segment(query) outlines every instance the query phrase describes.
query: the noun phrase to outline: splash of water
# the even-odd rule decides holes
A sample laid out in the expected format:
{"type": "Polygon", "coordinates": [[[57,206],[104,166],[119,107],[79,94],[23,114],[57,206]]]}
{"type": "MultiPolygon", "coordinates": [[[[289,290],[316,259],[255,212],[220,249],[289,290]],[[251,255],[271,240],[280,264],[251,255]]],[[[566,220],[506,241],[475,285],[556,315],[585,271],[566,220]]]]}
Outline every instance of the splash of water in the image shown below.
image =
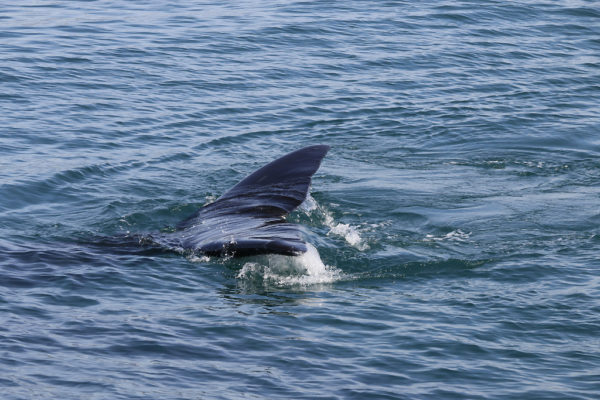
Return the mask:
{"type": "MultiPolygon", "coordinates": [[[[251,257],[249,261],[245,262],[235,277],[246,283],[270,286],[311,286],[331,283],[343,279],[344,275],[338,268],[324,264],[316,248],[307,242],[307,251],[300,256],[287,256],[275,254],[271,254],[251,257]]],[[[299,209],[309,216],[315,212],[329,229],[328,233],[343,237],[350,245],[360,250],[368,249],[368,245],[363,240],[357,227],[346,224],[336,222],[331,212],[319,204],[309,193],[304,202],[300,205],[299,209]]],[[[193,262],[206,262],[210,259],[204,255],[200,257],[193,255],[187,258],[193,262]]]]}
{"type": "Polygon", "coordinates": [[[325,221],[326,225],[330,228],[329,234],[334,234],[343,237],[347,243],[361,251],[369,248],[368,244],[365,243],[360,235],[359,230],[355,227],[348,224],[336,223],[333,218],[330,214],[325,214],[325,221]]]}
{"type": "Polygon", "coordinates": [[[331,212],[324,207],[318,204],[316,200],[308,193],[306,200],[301,204],[300,209],[307,214],[310,214],[316,212],[320,214],[324,220],[325,225],[329,228],[328,235],[336,235],[341,237],[349,244],[357,249],[362,251],[368,249],[368,245],[362,237],[359,228],[351,225],[337,222],[334,218],[331,212]]]}
{"type": "Polygon", "coordinates": [[[273,254],[255,257],[252,261],[246,262],[238,273],[236,278],[260,282],[266,285],[285,286],[305,286],[319,284],[330,283],[341,279],[342,273],[339,269],[324,264],[316,248],[307,242],[307,252],[299,256],[286,256],[273,254]]]}

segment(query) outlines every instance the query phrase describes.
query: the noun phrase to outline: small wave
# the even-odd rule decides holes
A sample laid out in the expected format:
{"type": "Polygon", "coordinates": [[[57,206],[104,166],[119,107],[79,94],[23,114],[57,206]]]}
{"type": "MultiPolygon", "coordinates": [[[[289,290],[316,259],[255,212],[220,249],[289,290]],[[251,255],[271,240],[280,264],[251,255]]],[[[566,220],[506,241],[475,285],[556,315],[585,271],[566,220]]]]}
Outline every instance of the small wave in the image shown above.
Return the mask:
{"type": "Polygon", "coordinates": [[[464,242],[468,240],[471,235],[471,232],[465,232],[459,229],[450,232],[445,235],[437,236],[431,234],[427,234],[423,241],[429,242],[438,241],[449,241],[464,242]]]}
{"type": "Polygon", "coordinates": [[[342,278],[343,274],[340,270],[334,267],[325,265],[321,259],[317,249],[313,246],[307,243],[307,252],[299,256],[268,255],[255,257],[252,261],[246,262],[238,273],[236,278],[259,283],[264,285],[287,286],[305,286],[319,284],[331,283],[342,278]]]}
{"type": "Polygon", "coordinates": [[[205,255],[200,255],[192,254],[188,256],[187,255],[187,260],[193,263],[206,263],[211,261],[210,257],[205,255]]]}

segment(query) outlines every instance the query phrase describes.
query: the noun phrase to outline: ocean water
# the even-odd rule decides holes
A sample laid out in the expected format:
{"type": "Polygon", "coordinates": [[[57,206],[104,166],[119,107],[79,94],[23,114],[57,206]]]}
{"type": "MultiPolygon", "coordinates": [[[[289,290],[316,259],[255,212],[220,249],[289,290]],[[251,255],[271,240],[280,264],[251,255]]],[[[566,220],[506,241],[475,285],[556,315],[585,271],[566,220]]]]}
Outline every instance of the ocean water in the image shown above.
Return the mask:
{"type": "Polygon", "coordinates": [[[0,387],[2,399],[513,399],[600,399],[600,8],[598,1],[251,1],[24,1],[0,6],[0,387]],[[328,144],[332,148],[314,178],[309,200],[288,219],[304,226],[313,249],[298,259],[275,256],[226,260],[108,244],[99,238],[168,230],[260,166],[288,152],[312,144],[328,144]]]}

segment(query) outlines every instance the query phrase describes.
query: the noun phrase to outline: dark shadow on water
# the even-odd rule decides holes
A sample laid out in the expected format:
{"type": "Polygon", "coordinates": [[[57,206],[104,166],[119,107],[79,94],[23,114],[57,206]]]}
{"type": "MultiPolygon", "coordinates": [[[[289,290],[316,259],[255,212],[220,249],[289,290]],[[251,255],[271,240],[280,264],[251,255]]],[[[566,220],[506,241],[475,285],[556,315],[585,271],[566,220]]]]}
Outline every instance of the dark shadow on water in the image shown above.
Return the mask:
{"type": "Polygon", "coordinates": [[[127,254],[143,256],[155,256],[163,254],[172,254],[177,253],[173,250],[159,245],[150,240],[150,236],[144,235],[139,235],[122,234],[113,236],[98,236],[94,235],[84,236],[78,240],[78,243],[89,248],[116,254],[127,254]]]}

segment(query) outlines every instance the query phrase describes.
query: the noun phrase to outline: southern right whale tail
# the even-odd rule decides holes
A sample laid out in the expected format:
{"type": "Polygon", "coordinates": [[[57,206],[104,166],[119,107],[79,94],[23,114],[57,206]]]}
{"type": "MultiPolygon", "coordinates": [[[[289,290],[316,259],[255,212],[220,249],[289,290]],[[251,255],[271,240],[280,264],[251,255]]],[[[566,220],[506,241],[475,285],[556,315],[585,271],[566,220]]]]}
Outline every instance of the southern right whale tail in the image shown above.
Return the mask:
{"type": "Polygon", "coordinates": [[[318,169],[322,160],[329,150],[329,145],[313,145],[290,153],[262,167],[242,180],[214,202],[203,207],[192,216],[179,224],[176,232],[171,233],[171,244],[173,237],[177,238],[181,247],[203,254],[220,256],[224,255],[241,256],[264,254],[298,255],[308,250],[297,225],[285,222],[284,217],[300,205],[305,199],[308,193],[312,176],[318,169]]]}

